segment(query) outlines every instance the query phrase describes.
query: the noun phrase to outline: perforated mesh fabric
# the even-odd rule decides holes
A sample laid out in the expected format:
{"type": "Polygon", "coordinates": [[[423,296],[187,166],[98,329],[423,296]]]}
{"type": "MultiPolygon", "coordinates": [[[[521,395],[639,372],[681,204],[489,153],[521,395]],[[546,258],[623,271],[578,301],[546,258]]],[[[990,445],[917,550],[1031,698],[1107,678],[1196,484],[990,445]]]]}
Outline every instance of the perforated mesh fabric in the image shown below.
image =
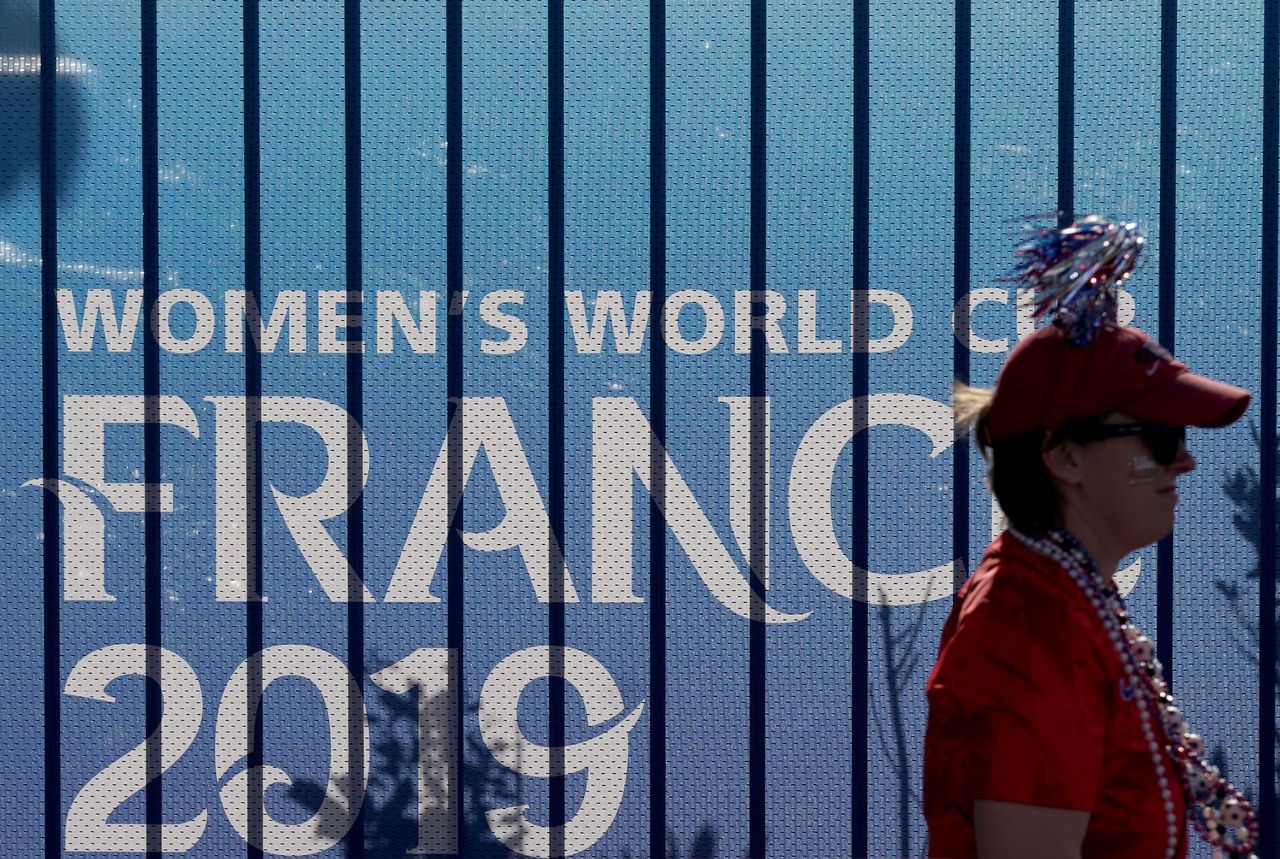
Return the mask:
{"type": "MultiPolygon", "coordinates": [[[[1261,69],[1244,59],[1257,49],[1254,35],[1261,24],[1262,7],[1242,6],[1232,20],[1207,22],[1179,42],[1178,200],[1176,353],[1202,371],[1257,392],[1261,379],[1260,303],[1256,300],[1262,235],[1260,209],[1246,201],[1261,198],[1261,173],[1253,168],[1261,160],[1261,69]]],[[[1192,440],[1199,465],[1187,478],[1186,504],[1181,506],[1174,546],[1173,619],[1175,685],[1190,724],[1201,726],[1236,783],[1253,797],[1258,795],[1257,721],[1237,714],[1257,712],[1258,551],[1256,534],[1247,523],[1257,517],[1258,485],[1247,477],[1261,456],[1256,436],[1259,403],[1256,398],[1243,419],[1222,432],[1198,432],[1192,440]]]]}
{"type": "MultiPolygon", "coordinates": [[[[11,653],[0,703],[1,854],[37,855],[49,836],[37,810],[47,743],[56,744],[66,850],[95,856],[145,846],[145,765],[117,760],[145,740],[145,570],[158,562],[166,744],[162,788],[165,847],[198,856],[236,856],[251,837],[276,854],[344,856],[361,795],[367,855],[455,852],[454,819],[469,855],[546,854],[552,837],[550,573],[564,559],[566,843],[583,856],[746,856],[754,819],[772,856],[861,856],[852,834],[865,821],[870,858],[924,855],[920,786],[925,683],[956,576],[974,568],[996,526],[978,457],[956,487],[950,403],[955,335],[956,3],[932,1],[870,4],[869,128],[855,127],[855,7],[844,3],[771,4],[767,12],[763,222],[751,223],[751,11],[749,1],[666,4],[665,313],[652,293],[649,5],[574,0],[564,5],[564,366],[553,367],[549,317],[553,228],[547,8],[505,0],[461,4],[461,153],[448,147],[446,4],[370,0],[359,7],[361,272],[349,272],[343,3],[266,0],[260,8],[258,93],[244,92],[244,7],[238,2],[157,5],[161,472],[174,500],[162,506],[159,558],[145,556],[143,525],[143,170],[140,8],[58,0],[57,287],[54,316],[42,318],[38,2],[0,3],[0,287],[8,297],[0,469],[11,618],[0,640],[11,653]],[[763,672],[750,673],[751,239],[763,231],[768,455],[768,612],[763,672]],[[246,655],[247,500],[245,295],[255,226],[261,234],[263,677],[251,680],[246,655]],[[43,510],[40,445],[41,326],[57,337],[65,582],[59,629],[42,628],[43,510]],[[448,357],[461,350],[462,549],[463,601],[448,599],[448,357]],[[666,455],[665,663],[653,666],[650,456],[666,455]],[[259,684],[267,791],[258,834],[247,809],[248,717],[259,684]],[[461,164],[462,306],[448,306],[448,167],[461,164]],[[259,99],[261,219],[246,223],[245,103],[259,99]],[[364,500],[364,607],[347,606],[348,502],[364,500]],[[869,280],[854,283],[855,173],[865,166],[870,184],[869,280]],[[651,835],[653,716],[666,715],[665,834],[651,835]],[[57,644],[62,736],[43,737],[42,645],[57,644]],[[563,379],[565,472],[551,473],[552,380],[563,379]],[[868,574],[851,576],[859,493],[868,497],[868,574]],[[867,340],[869,397],[853,408],[852,352],[867,340]],[[351,675],[351,617],[363,619],[363,677],[351,675]],[[348,343],[363,340],[361,390],[348,390],[348,343]],[[871,469],[853,473],[850,430],[866,433],[871,469]],[[564,491],[564,542],[550,540],[550,497],[564,491]],[[368,786],[347,772],[368,728],[368,786]],[[364,484],[348,486],[348,452],[369,452],[364,484]],[[362,326],[343,332],[354,303],[348,284],[363,288],[362,326]],[[450,617],[462,619],[462,656],[446,654],[450,617]],[[752,763],[764,763],[763,804],[750,803],[752,763]],[[853,640],[855,609],[866,598],[866,640],[853,640]],[[968,545],[952,545],[955,515],[968,517],[968,545]],[[853,164],[855,139],[866,132],[871,160],[853,164]],[[651,376],[653,349],[666,350],[662,384],[651,376]],[[763,730],[748,717],[753,695],[763,697],[763,730]],[[447,338],[451,312],[462,316],[462,341],[447,338]],[[862,319],[853,290],[872,290],[862,319]],[[650,442],[665,414],[665,448],[650,442]]],[[[1178,26],[1174,234],[1160,231],[1160,5],[1149,0],[1113,9],[1076,8],[1072,129],[1075,210],[1138,219],[1149,238],[1146,264],[1130,282],[1135,324],[1156,335],[1162,298],[1174,308],[1170,347],[1195,369],[1259,394],[1238,425],[1188,437],[1199,467],[1186,478],[1173,547],[1172,672],[1179,701],[1236,783],[1254,797],[1274,779],[1258,770],[1259,589],[1274,585],[1258,554],[1258,427],[1262,378],[1262,234],[1262,4],[1181,3],[1178,26]],[[1174,263],[1161,296],[1160,258],[1174,263]]],[[[1028,323],[1007,280],[1015,221],[1055,210],[1060,194],[1057,6],[972,3],[970,164],[969,379],[987,386],[1028,323]]],[[[1147,547],[1124,561],[1138,577],[1128,603],[1144,631],[1157,632],[1157,551],[1147,547]]]]}

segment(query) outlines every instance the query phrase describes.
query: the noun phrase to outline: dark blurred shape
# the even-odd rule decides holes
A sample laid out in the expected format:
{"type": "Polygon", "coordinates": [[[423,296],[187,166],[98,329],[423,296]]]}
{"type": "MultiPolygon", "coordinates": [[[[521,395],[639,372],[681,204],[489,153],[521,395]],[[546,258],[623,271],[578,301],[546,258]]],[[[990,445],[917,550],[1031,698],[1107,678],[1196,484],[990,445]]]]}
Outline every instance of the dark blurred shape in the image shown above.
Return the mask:
{"type": "MultiPolygon", "coordinates": [[[[364,805],[366,856],[403,857],[416,845],[418,838],[417,818],[418,802],[418,754],[416,731],[419,704],[412,697],[377,689],[368,700],[368,716],[372,741],[368,791],[364,805]]],[[[510,859],[514,854],[493,836],[485,816],[485,809],[514,806],[521,801],[518,776],[497,764],[479,737],[468,733],[463,751],[462,770],[463,831],[460,835],[468,856],[477,859],[510,859]]],[[[298,779],[288,789],[287,796],[313,816],[321,809],[327,786],[313,780],[298,779]]],[[[320,817],[316,822],[318,834],[341,836],[347,827],[346,813],[339,814],[340,825],[320,817]]],[[[439,803],[445,802],[445,784],[433,782],[425,787],[439,803]]],[[[471,702],[467,711],[474,714],[479,705],[471,702]]]]}
{"type": "MultiPolygon", "coordinates": [[[[38,0],[0,0],[0,199],[6,198],[25,173],[38,174],[40,166],[40,37],[38,0]]],[[[86,72],[84,65],[59,54],[57,95],[57,170],[59,197],[67,195],[71,176],[83,150],[83,95],[78,77],[86,72]]]]}
{"type": "MultiPolygon", "coordinates": [[[[920,603],[914,619],[903,629],[894,632],[891,622],[891,613],[902,610],[890,608],[881,588],[879,619],[885,669],[884,679],[888,690],[888,713],[883,713],[874,696],[870,699],[872,718],[881,752],[889,760],[896,777],[897,791],[896,803],[898,843],[903,856],[908,856],[913,837],[924,830],[922,797],[913,787],[913,762],[910,754],[907,719],[902,703],[918,693],[922,681],[915,678],[922,654],[928,655],[927,646],[922,646],[920,640],[930,603],[928,597],[936,583],[931,578],[926,594],[926,599],[920,603]]],[[[927,839],[917,845],[922,855],[927,846],[927,839]]]]}
{"type": "Polygon", "coordinates": [[[689,854],[689,859],[714,859],[716,854],[717,836],[715,832],[710,826],[704,825],[697,834],[689,854]]]}
{"type": "MultiPolygon", "coordinates": [[[[376,689],[368,700],[368,716],[372,741],[368,791],[364,802],[366,855],[373,857],[407,857],[418,840],[417,817],[418,801],[417,792],[418,754],[416,735],[419,704],[412,697],[376,689]]],[[[462,759],[463,842],[468,859],[517,859],[521,855],[510,850],[493,836],[485,815],[486,809],[512,806],[524,802],[518,776],[497,764],[479,736],[467,734],[462,759]]],[[[668,831],[666,859],[717,859],[719,835],[709,823],[700,826],[686,854],[678,848],[674,831],[668,831]]],[[[311,779],[297,779],[287,790],[288,798],[314,816],[320,810],[325,799],[326,785],[311,779]]],[[[335,816],[340,823],[322,818],[316,820],[317,833],[337,838],[344,834],[348,820],[345,812],[335,816]]],[[[439,801],[444,800],[445,785],[433,782],[425,787],[439,801]]],[[[473,701],[467,705],[467,712],[474,715],[479,705],[473,701]]],[[[633,853],[625,851],[622,859],[633,859],[633,853]]]]}
{"type": "MultiPolygon", "coordinates": [[[[1261,517],[1262,477],[1253,465],[1245,464],[1227,475],[1222,485],[1225,494],[1235,507],[1233,524],[1254,551],[1255,561],[1253,568],[1245,576],[1245,580],[1258,580],[1260,587],[1273,587],[1280,572],[1275,568],[1267,570],[1264,578],[1261,560],[1261,539],[1263,524],[1261,517]]],[[[1261,669],[1260,640],[1256,597],[1243,590],[1238,579],[1215,576],[1213,585],[1226,599],[1237,626],[1226,628],[1237,650],[1255,668],[1261,669]]],[[[1261,456],[1262,440],[1259,427],[1251,421],[1250,430],[1253,443],[1261,456]]],[[[1277,757],[1275,777],[1280,782],[1280,737],[1276,744],[1277,757]]],[[[1276,688],[1280,690],[1280,667],[1279,663],[1269,667],[1275,674],[1276,688]]],[[[1222,750],[1218,749],[1212,762],[1221,767],[1222,750]]],[[[1280,482],[1273,490],[1280,498],[1280,482]]],[[[1280,456],[1280,440],[1277,440],[1276,454],[1280,456]]],[[[1280,625],[1280,610],[1273,622],[1280,625]]],[[[1276,706],[1280,709],[1280,691],[1278,691],[1276,706]]]]}

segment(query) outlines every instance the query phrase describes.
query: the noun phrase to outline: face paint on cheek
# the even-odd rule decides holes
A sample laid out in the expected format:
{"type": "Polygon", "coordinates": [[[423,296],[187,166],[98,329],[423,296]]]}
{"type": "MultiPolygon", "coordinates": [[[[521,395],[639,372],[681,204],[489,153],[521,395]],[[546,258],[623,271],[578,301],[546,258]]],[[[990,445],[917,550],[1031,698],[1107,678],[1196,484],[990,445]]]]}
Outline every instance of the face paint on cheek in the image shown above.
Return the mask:
{"type": "Polygon", "coordinates": [[[1129,485],[1139,485],[1151,483],[1155,481],[1158,469],[1157,465],[1150,456],[1141,455],[1130,458],[1128,481],[1129,485]]]}

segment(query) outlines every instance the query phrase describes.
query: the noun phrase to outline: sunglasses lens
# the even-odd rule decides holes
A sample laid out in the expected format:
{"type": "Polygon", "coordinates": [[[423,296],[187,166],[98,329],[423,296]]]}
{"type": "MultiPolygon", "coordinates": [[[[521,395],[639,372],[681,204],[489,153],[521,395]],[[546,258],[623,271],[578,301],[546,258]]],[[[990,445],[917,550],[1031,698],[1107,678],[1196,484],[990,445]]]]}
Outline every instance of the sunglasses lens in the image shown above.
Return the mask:
{"type": "Polygon", "coordinates": [[[1155,462],[1164,466],[1169,466],[1177,459],[1186,434],[1185,426],[1143,421],[1125,424],[1087,423],[1068,428],[1063,437],[1086,443],[1127,436],[1138,435],[1149,449],[1155,462]]]}
{"type": "Polygon", "coordinates": [[[1141,435],[1151,450],[1154,458],[1160,465],[1171,465],[1178,455],[1180,446],[1185,439],[1185,427],[1164,424],[1152,423],[1146,425],[1141,435]]]}

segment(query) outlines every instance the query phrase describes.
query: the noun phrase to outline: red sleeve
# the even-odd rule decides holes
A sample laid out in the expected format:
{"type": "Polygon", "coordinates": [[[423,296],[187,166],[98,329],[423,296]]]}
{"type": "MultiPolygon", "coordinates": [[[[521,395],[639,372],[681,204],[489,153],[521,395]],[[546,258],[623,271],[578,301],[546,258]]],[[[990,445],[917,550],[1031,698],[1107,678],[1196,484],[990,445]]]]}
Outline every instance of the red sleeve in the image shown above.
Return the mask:
{"type": "Polygon", "coordinates": [[[1101,658],[1101,627],[1091,608],[1064,601],[1064,595],[1022,583],[1005,587],[1006,581],[971,593],[957,620],[955,631],[941,650],[929,690],[932,709],[958,734],[952,737],[968,748],[968,797],[1092,812],[1099,794],[1105,729],[1115,693],[1101,658]]]}

